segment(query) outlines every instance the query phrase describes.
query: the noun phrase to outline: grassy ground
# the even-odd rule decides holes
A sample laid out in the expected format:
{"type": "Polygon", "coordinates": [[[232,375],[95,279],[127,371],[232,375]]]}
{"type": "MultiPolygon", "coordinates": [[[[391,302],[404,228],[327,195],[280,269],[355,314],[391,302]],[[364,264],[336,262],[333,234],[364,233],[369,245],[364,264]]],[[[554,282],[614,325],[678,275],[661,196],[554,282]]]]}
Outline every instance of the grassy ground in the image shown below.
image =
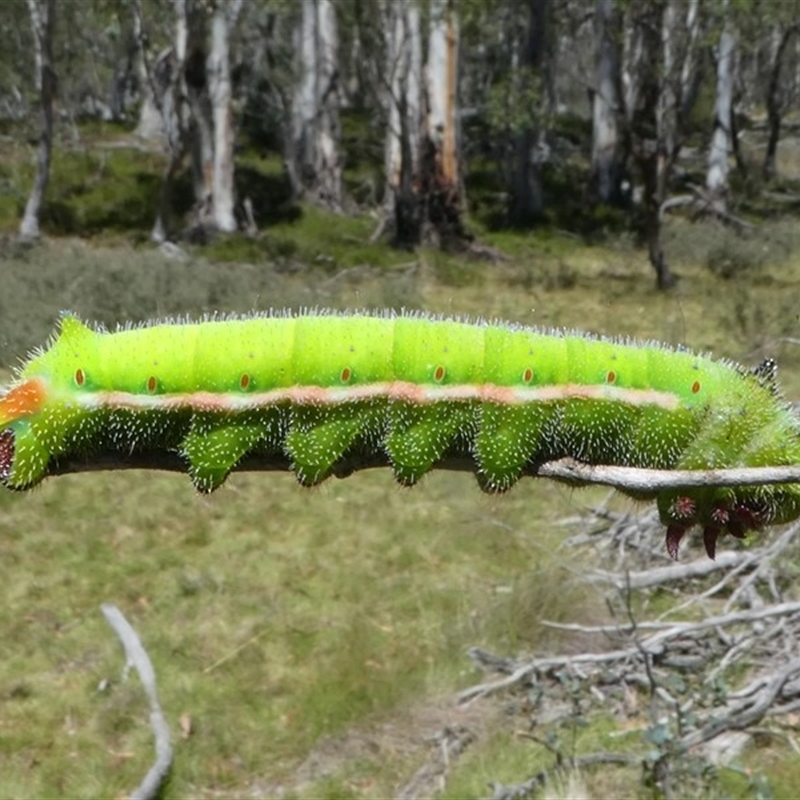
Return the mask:
{"type": "MultiPolygon", "coordinates": [[[[127,473],[54,479],[27,495],[0,494],[0,796],[120,796],[140,779],[152,749],[144,698],[135,681],[120,682],[121,650],[98,611],[102,602],[117,603],[141,634],[158,671],[161,699],[179,739],[169,797],[265,795],[388,797],[426,755],[425,732],[459,716],[442,698],[480,678],[463,655],[474,644],[505,653],[542,652],[559,644],[538,622],[543,618],[583,621],[602,615],[602,602],[577,581],[582,567],[558,548],[564,533],[554,522],[595,502],[602,494],[528,482],[503,497],[482,496],[469,475],[433,474],[414,490],[402,490],[385,471],[358,475],[305,492],[287,475],[237,475],[213,497],[197,497],[185,476],[127,473]]],[[[680,341],[749,361],[777,353],[790,395],[800,394],[800,351],[788,339],[797,336],[797,283],[790,260],[782,259],[723,280],[704,267],[680,264],[681,286],[670,296],[655,293],[642,254],[630,246],[577,248],[566,238],[530,236],[495,242],[514,254],[498,266],[460,263],[431,252],[375,267],[357,265],[290,272],[267,262],[214,264],[200,253],[178,262],[146,249],[109,248],[61,239],[22,254],[11,252],[4,265],[0,337],[5,364],[43,340],[58,310],[67,306],[103,322],[185,312],[263,308],[271,305],[404,306],[680,341]]],[[[521,779],[537,765],[529,744],[508,738],[500,719],[454,775],[447,796],[480,796],[488,779],[521,779]]],[[[624,796],[638,776],[606,770],[602,791],[624,796]]],[[[586,731],[586,746],[602,743],[614,724],[606,720],[586,731]]],[[[689,226],[670,233],[684,244],[697,230],[689,226]]]]}
{"type": "MultiPolygon", "coordinates": [[[[103,601],[117,604],[137,628],[157,669],[161,699],[176,737],[176,763],[166,797],[389,797],[427,756],[429,735],[480,712],[484,734],[452,772],[447,797],[483,796],[489,780],[521,781],[540,766],[547,753],[514,735],[502,704],[472,712],[457,711],[446,701],[458,688],[481,679],[463,653],[471,644],[508,654],[549,651],[566,643],[540,624],[541,618],[588,622],[604,616],[602,600],[579,581],[584,566],[560,549],[564,529],[556,523],[606,496],[528,481],[503,497],[484,496],[466,474],[433,474],[411,491],[396,487],[385,470],[303,491],[287,475],[236,475],[213,497],[197,497],[185,476],[131,473],[54,478],[27,495],[0,495],[0,797],[119,797],[138,782],[152,756],[145,700],[136,680],[121,682],[122,651],[98,610],[103,601]]],[[[147,246],[148,206],[139,213],[140,232],[114,233],[113,218],[130,221],[133,186],[152,191],[145,167],[112,151],[86,154],[82,163],[58,160],[47,226],[61,234],[88,227],[98,232],[92,243],[62,235],[32,250],[4,241],[0,301],[0,364],[11,364],[45,340],[62,308],[110,325],[130,319],[284,307],[404,307],[678,342],[750,363],[775,355],[789,398],[800,398],[797,235],[793,223],[776,220],[745,239],[724,228],[673,219],[666,231],[666,247],[681,281],[674,293],[656,293],[645,255],[621,235],[590,244],[556,228],[525,235],[476,229],[508,258],[493,265],[428,251],[409,255],[367,242],[376,221],[369,216],[341,218],[283,204],[272,165],[253,161],[271,223],[258,239],[218,239],[208,248],[171,259],[147,246]],[[97,187],[117,181],[128,188],[109,197],[97,187]]],[[[29,171],[16,157],[0,165],[0,230],[12,231],[29,171]]],[[[589,777],[596,797],[628,797],[639,792],[637,771],[608,769],[589,777]]],[[[579,747],[620,746],[617,723],[606,717],[579,733],[579,747]]],[[[797,775],[783,750],[755,753],[789,787],[797,775]]]]}

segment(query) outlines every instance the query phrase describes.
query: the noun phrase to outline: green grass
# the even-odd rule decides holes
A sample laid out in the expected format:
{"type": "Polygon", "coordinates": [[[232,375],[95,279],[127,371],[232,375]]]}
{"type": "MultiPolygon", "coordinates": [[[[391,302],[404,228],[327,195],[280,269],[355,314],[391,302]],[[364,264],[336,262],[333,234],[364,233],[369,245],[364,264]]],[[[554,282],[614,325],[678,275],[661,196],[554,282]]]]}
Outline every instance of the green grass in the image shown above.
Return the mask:
{"type": "MultiPolygon", "coordinates": [[[[475,678],[462,657],[468,645],[530,647],[547,638],[534,620],[541,595],[529,589],[529,565],[557,565],[557,539],[542,520],[570,512],[571,496],[534,485],[503,499],[483,497],[467,475],[435,475],[413,492],[396,487],[385,470],[304,492],[290,476],[240,475],[212,498],[196,497],[186,477],[128,473],[55,479],[29,495],[0,495],[0,580],[3,586],[0,620],[5,652],[0,667],[0,753],[4,783],[24,796],[119,794],[134,784],[150,754],[146,706],[135,680],[121,685],[122,652],[98,611],[101,602],[116,602],[137,628],[157,669],[161,699],[174,728],[181,713],[192,717],[193,735],[177,744],[177,759],[170,797],[233,790],[256,778],[277,781],[323,736],[475,678]],[[532,501],[542,513],[519,528],[532,501]]],[[[585,601],[573,592],[571,612],[585,601]]]]}
{"type": "MultiPolygon", "coordinates": [[[[604,605],[577,581],[583,567],[558,549],[563,532],[554,522],[604,495],[526,481],[505,497],[485,497],[469,475],[433,474],[414,490],[399,489],[385,469],[302,491],[288,475],[237,475],[213,497],[197,497],[185,476],[133,473],[55,478],[27,495],[0,494],[0,769],[3,797],[122,795],[138,782],[149,762],[152,747],[144,697],[135,678],[121,684],[122,651],[98,610],[102,602],[117,603],[141,635],[157,670],[162,703],[175,732],[182,714],[191,719],[191,735],[176,739],[176,764],[166,797],[238,795],[250,790],[267,797],[281,789],[297,797],[369,797],[390,795],[427,756],[421,710],[436,708],[459,687],[482,679],[463,654],[473,644],[504,653],[545,652],[560,643],[540,620],[601,621],[604,605]]],[[[684,264],[680,288],[668,297],[654,291],[641,253],[631,248],[574,247],[527,234],[515,242],[519,255],[492,267],[464,262],[457,268],[475,273],[468,282],[443,281],[435,259],[422,252],[416,268],[375,266],[332,274],[308,265],[290,274],[266,259],[219,265],[194,252],[188,262],[168,260],[149,249],[89,247],[77,240],[58,240],[31,250],[8,251],[0,309],[3,363],[44,340],[60,307],[105,321],[189,312],[309,305],[418,307],[688,342],[755,362],[764,343],[779,356],[790,398],[800,394],[799,352],[780,338],[796,333],[796,280],[791,263],[771,262],[722,282],[701,265],[684,264]],[[545,277],[565,263],[576,279],[566,284],[545,277]]],[[[514,738],[503,718],[487,724],[487,738],[466,752],[448,786],[449,796],[481,796],[487,779],[520,781],[547,759],[527,740],[514,738]]],[[[600,772],[604,795],[636,789],[638,772],[614,769],[600,772]]],[[[580,747],[595,746],[611,723],[592,723],[580,747]]],[[[305,247],[323,250],[321,214],[305,247]]],[[[758,753],[783,765],[780,747],[758,753]]]]}
{"type": "MultiPolygon", "coordinates": [[[[151,760],[152,747],[145,700],[135,677],[121,683],[122,651],[99,611],[101,602],[115,602],[135,625],[155,664],[162,703],[176,737],[176,763],[166,797],[272,796],[363,797],[390,796],[428,756],[427,736],[460,717],[446,703],[458,688],[483,679],[463,654],[473,644],[510,655],[551,650],[562,642],[541,620],[601,621],[605,605],[577,581],[584,566],[559,549],[564,533],[557,523],[605,495],[526,481],[502,498],[484,496],[469,475],[432,474],[413,490],[399,489],[386,469],[302,491],[288,475],[237,475],[215,496],[197,497],[186,477],[138,472],[56,478],[24,496],[0,493],[0,797],[121,796],[137,783],[151,760]],[[192,721],[188,737],[179,735],[181,716],[192,721]]],[[[375,219],[332,215],[288,202],[278,160],[249,153],[242,164],[265,228],[257,239],[218,237],[205,249],[187,246],[187,260],[169,259],[143,242],[151,221],[141,210],[139,232],[113,228],[122,203],[148,198],[146,154],[110,152],[101,164],[97,155],[57,161],[52,198],[70,210],[63,218],[97,232],[92,243],[60,236],[32,249],[1,241],[3,291],[0,295],[0,364],[12,365],[32,347],[45,342],[62,308],[112,326],[121,320],[284,307],[402,307],[678,342],[750,363],[775,355],[788,398],[800,398],[797,253],[792,225],[778,219],[744,241],[729,232],[672,218],[664,242],[681,281],[671,294],[657,293],[645,254],[625,235],[611,233],[590,245],[555,226],[525,233],[491,230],[482,211],[472,222],[482,241],[501,250],[507,259],[491,264],[427,250],[412,255],[369,243],[375,219]],[[721,256],[736,256],[738,269],[712,271],[721,256]],[[108,175],[136,197],[91,179],[108,175]]],[[[488,779],[517,783],[551,761],[541,747],[512,732],[523,723],[505,713],[501,697],[482,737],[458,762],[448,779],[447,797],[485,796],[488,779]]],[[[1,165],[0,229],[13,231],[28,168],[18,153],[1,165]]],[[[743,765],[769,764],[777,788],[797,785],[788,747],[773,741],[747,751],[743,765]]],[[[579,734],[577,749],[641,747],[640,731],[613,738],[616,722],[603,716],[579,734]]],[[[597,797],[635,795],[640,775],[635,769],[591,771],[585,782],[597,797]]],[[[719,779],[733,797],[747,791],[740,774],[723,772],[719,779]]],[[[62,230],[48,217],[49,233],[62,230]]]]}

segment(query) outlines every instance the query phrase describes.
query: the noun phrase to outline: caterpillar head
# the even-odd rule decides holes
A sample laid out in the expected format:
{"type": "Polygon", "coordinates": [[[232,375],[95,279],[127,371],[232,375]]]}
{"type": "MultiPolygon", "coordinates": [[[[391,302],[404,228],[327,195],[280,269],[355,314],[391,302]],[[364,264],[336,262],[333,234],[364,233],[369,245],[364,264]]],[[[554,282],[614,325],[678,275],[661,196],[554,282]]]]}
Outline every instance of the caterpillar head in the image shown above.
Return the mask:
{"type": "Polygon", "coordinates": [[[758,530],[767,525],[787,522],[800,516],[800,502],[795,487],[788,485],[765,487],[751,487],[690,489],[662,492],[658,499],[658,507],[662,522],[667,526],[666,539],[667,550],[672,559],[677,559],[680,542],[687,531],[696,525],[702,527],[704,546],[709,557],[714,559],[718,538],[727,533],[741,540],[749,531],[758,530]]]}

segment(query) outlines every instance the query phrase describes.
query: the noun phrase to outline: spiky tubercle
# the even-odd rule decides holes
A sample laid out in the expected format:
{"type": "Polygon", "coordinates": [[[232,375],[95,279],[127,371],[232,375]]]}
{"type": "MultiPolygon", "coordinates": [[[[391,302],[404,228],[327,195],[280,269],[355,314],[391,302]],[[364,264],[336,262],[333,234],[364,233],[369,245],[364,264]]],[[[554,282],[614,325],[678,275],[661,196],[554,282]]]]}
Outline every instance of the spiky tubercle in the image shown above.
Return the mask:
{"type": "MultiPolygon", "coordinates": [[[[180,452],[198,489],[209,492],[221,484],[244,456],[257,451],[285,454],[302,484],[314,484],[331,474],[350,452],[385,453],[399,481],[410,485],[452,453],[471,455],[482,487],[490,492],[507,490],[533,464],[567,456],[589,463],[664,469],[791,465],[800,459],[800,426],[779,400],[772,361],[750,372],[734,365],[668,347],[508,326],[406,315],[281,314],[128,327],[113,333],[90,329],[74,317],[63,317],[60,334],[23,366],[16,384],[0,400],[0,480],[13,488],[26,488],[44,478],[53,459],[72,453],[91,454],[106,449],[122,452],[164,450],[180,452]]],[[[699,523],[711,556],[720,533],[743,535],[746,531],[800,516],[800,499],[794,486],[654,492],[667,532],[668,549],[674,556],[684,532],[699,523]]]]}

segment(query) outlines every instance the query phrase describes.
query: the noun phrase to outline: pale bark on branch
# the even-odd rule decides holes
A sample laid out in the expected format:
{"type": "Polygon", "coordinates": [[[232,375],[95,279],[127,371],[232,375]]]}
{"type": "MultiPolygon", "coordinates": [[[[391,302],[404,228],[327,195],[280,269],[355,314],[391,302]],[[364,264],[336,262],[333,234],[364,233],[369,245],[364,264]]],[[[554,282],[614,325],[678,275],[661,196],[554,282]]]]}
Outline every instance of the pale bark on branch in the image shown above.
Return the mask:
{"type": "Polygon", "coordinates": [[[136,632],[118,608],[111,604],[102,604],[101,609],[107,621],[117,635],[125,651],[126,663],[122,678],[126,678],[131,667],[136,669],[149,701],[150,711],[150,722],[155,741],[155,761],[139,786],[130,796],[131,800],[153,800],[158,797],[171,769],[173,757],[170,731],[158,699],[155,672],[150,659],[136,632]]]}
{"type": "MultiPolygon", "coordinates": [[[[698,487],[713,487],[759,486],[783,483],[800,483],[800,465],[777,467],[739,468],[708,470],[659,470],[601,465],[588,465],[569,458],[530,466],[524,474],[534,477],[552,478],[576,486],[592,484],[605,485],[646,498],[662,490],[698,487]]],[[[57,475],[87,472],[135,469],[151,469],[173,472],[186,472],[187,466],[179,454],[170,452],[136,452],[128,454],[112,451],[94,453],[90,461],[82,454],[61,457],[51,465],[48,474],[57,475]]],[[[363,455],[354,453],[346,456],[335,465],[332,476],[345,477],[362,470],[390,466],[389,458],[384,454],[363,455]]],[[[234,470],[251,472],[288,471],[292,468],[290,460],[282,454],[246,455],[234,470]]],[[[436,463],[435,468],[453,471],[475,471],[475,463],[473,458],[453,456],[436,463]]]]}

